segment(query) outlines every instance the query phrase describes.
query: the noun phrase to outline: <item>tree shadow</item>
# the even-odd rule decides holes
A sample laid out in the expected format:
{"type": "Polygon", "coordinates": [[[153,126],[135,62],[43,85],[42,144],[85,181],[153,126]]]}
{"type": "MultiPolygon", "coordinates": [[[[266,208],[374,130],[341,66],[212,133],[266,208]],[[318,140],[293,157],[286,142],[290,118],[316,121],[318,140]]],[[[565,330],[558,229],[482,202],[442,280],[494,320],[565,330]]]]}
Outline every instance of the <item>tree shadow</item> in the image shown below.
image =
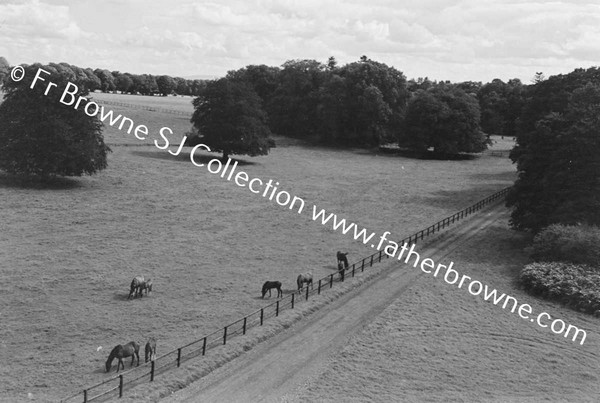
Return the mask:
{"type": "Polygon", "coordinates": [[[65,190],[79,188],[84,186],[79,180],[68,177],[51,177],[29,176],[21,176],[4,173],[0,173],[0,188],[13,188],[28,189],[51,190],[65,190]]]}
{"type": "MultiPolygon", "coordinates": [[[[177,156],[173,155],[166,150],[141,151],[133,150],[130,153],[137,156],[162,160],[174,161],[192,163],[190,157],[190,151],[184,150],[177,156]]],[[[194,161],[198,164],[202,164],[206,165],[213,160],[220,160],[223,165],[227,163],[221,160],[221,155],[206,155],[194,154],[194,161]]],[[[234,162],[238,162],[238,166],[247,166],[256,165],[258,163],[230,157],[231,160],[230,167],[234,162]]]]}

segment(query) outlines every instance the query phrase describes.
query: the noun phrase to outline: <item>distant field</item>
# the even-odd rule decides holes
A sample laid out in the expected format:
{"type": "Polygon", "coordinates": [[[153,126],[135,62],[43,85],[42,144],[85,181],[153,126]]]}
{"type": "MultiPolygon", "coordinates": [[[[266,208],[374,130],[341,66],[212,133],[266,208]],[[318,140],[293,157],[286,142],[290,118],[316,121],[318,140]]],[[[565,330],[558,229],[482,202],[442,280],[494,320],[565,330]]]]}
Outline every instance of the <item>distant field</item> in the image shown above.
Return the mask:
{"type": "MultiPolygon", "coordinates": [[[[98,175],[70,180],[62,187],[50,189],[16,188],[0,177],[2,197],[0,245],[0,319],[1,401],[25,400],[28,393],[41,400],[56,400],[113,375],[104,374],[103,364],[112,346],[135,339],[142,343],[150,335],[157,337],[159,354],[193,340],[262,306],[259,290],[263,280],[280,279],[286,292],[292,291],[296,274],[312,269],[318,278],[335,270],[335,250],[347,250],[351,261],[372,253],[372,249],[310,220],[311,204],[328,209],[376,233],[390,231],[397,240],[513,183],[516,171],[509,159],[487,156],[467,161],[426,161],[354,150],[336,151],[332,149],[291,145],[281,138],[269,156],[253,158],[240,157],[240,167],[251,176],[279,182],[279,188],[306,200],[306,211],[300,215],[191,164],[187,154],[175,157],[150,145],[154,137],[143,142],[114,128],[105,128],[105,142],[115,144],[109,158],[109,168],[98,175]],[[154,279],[154,292],[147,298],[126,301],[130,280],[139,273],[154,279]]],[[[156,131],[165,125],[181,137],[190,126],[186,117],[115,106],[114,110],[156,131]]],[[[160,102],[164,109],[184,108],[181,98],[130,97],[139,103],[160,102]]],[[[107,99],[122,99],[120,95],[99,94],[107,99]]]]}

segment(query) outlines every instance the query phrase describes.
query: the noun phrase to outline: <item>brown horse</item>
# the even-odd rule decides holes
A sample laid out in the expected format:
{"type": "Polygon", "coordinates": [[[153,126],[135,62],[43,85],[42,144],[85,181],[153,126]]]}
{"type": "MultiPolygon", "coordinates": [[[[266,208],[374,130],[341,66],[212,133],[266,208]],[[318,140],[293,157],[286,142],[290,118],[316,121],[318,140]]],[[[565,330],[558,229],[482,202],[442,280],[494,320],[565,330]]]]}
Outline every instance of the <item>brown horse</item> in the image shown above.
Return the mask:
{"type": "Polygon", "coordinates": [[[297,277],[297,281],[298,291],[300,293],[302,288],[303,288],[304,283],[311,286],[312,289],[313,285],[313,276],[311,272],[301,274],[297,277]]]}
{"type": "Polygon", "coordinates": [[[137,364],[139,367],[139,349],[140,347],[138,343],[132,341],[124,345],[118,345],[114,347],[109,356],[105,364],[106,372],[109,372],[111,368],[112,362],[116,357],[118,359],[117,374],[121,366],[124,368],[123,358],[131,356],[132,358],[131,366],[132,366],[137,356],[137,364]]]}
{"type": "Polygon", "coordinates": [[[136,276],[138,277],[134,277],[130,285],[130,290],[128,298],[129,300],[133,294],[134,298],[140,295],[140,285],[145,281],[143,276],[136,276]]]}
{"type": "Polygon", "coordinates": [[[340,263],[343,263],[345,268],[348,268],[349,264],[347,258],[348,253],[343,253],[339,251],[337,251],[337,256],[336,254],[338,264],[338,268],[340,263]]]}
{"type": "Polygon", "coordinates": [[[147,363],[149,360],[154,361],[156,357],[156,341],[154,337],[150,337],[148,341],[145,346],[145,362],[147,363]]]}
{"type": "Polygon", "coordinates": [[[269,292],[269,297],[271,297],[271,289],[275,288],[276,290],[277,288],[278,293],[277,297],[283,296],[283,293],[281,289],[282,283],[278,281],[267,281],[263,284],[262,291],[262,299],[265,296],[267,291],[269,292]]]}

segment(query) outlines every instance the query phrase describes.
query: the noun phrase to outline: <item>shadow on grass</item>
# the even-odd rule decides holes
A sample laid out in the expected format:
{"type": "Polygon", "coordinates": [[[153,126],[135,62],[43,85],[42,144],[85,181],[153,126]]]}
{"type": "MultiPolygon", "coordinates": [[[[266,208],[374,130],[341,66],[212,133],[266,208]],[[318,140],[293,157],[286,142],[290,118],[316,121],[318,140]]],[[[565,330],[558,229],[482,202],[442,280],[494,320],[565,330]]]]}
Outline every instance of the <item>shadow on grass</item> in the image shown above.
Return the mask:
{"type": "MultiPolygon", "coordinates": [[[[183,150],[179,155],[175,156],[170,153],[166,150],[154,150],[150,151],[130,151],[131,154],[142,157],[164,160],[183,162],[192,163],[190,157],[190,150],[183,150]]],[[[207,164],[214,159],[221,160],[221,155],[205,155],[195,154],[194,161],[197,163],[207,164]]],[[[237,159],[231,156],[232,163],[237,160],[239,166],[256,165],[256,163],[244,160],[237,159]]]]}
{"type": "Polygon", "coordinates": [[[0,173],[0,188],[19,188],[24,189],[55,190],[65,190],[79,188],[84,186],[76,179],[65,177],[47,177],[47,178],[36,176],[20,176],[3,173],[0,173]]]}

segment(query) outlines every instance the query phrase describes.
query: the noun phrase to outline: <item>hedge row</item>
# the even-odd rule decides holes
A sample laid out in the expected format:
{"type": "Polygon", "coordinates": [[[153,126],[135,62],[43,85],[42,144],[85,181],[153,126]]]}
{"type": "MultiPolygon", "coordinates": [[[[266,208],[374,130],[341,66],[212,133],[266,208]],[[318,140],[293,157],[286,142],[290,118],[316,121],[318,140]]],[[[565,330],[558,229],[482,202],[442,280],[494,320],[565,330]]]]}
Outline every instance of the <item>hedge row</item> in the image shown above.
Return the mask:
{"type": "Polygon", "coordinates": [[[531,256],[534,261],[559,261],[586,264],[596,267],[600,271],[600,228],[594,226],[584,225],[568,226],[557,224],[549,226],[537,234],[534,240],[531,250],[531,256]]]}
{"type": "Polygon", "coordinates": [[[525,266],[521,273],[521,281],[526,290],[544,297],[562,302],[581,311],[594,314],[600,317],[600,272],[592,266],[560,262],[537,262],[525,266]]]}

